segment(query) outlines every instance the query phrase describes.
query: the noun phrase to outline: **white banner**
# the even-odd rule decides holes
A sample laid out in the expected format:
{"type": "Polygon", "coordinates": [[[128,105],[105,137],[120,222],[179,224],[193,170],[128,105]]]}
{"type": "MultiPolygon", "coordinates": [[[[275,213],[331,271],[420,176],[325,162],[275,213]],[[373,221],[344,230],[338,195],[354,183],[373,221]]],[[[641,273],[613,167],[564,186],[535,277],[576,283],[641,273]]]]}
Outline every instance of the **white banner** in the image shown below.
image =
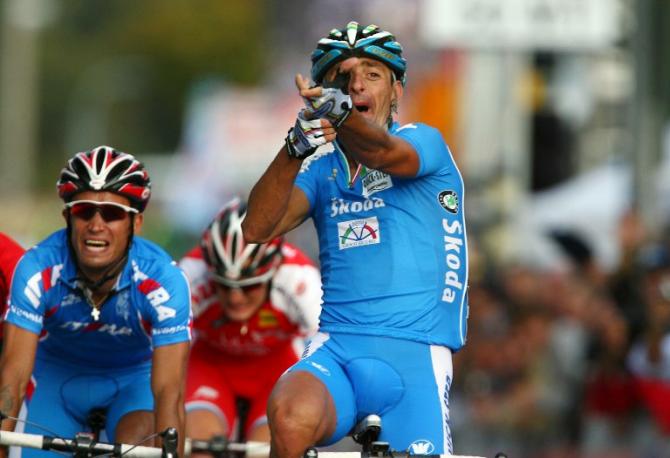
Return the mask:
{"type": "Polygon", "coordinates": [[[622,10],[622,0],[423,0],[419,12],[419,35],[427,46],[441,48],[520,49],[570,50],[597,50],[611,46],[621,34],[622,10]]]}

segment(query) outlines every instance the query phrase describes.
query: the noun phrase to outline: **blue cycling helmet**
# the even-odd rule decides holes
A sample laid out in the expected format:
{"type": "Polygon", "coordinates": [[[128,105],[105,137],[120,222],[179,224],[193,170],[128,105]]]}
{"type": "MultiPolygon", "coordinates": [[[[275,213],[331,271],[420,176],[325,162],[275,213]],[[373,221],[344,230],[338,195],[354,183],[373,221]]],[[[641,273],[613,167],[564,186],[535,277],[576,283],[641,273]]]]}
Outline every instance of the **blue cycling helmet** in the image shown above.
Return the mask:
{"type": "Polygon", "coordinates": [[[398,80],[405,86],[407,62],[402,56],[402,46],[395,40],[395,36],[388,31],[384,31],[375,25],[369,25],[363,28],[356,21],[350,21],[344,29],[333,29],[327,37],[320,39],[311,57],[312,66],[311,77],[315,83],[320,84],[327,71],[334,65],[351,57],[365,57],[375,59],[387,65],[393,72],[398,80]]]}

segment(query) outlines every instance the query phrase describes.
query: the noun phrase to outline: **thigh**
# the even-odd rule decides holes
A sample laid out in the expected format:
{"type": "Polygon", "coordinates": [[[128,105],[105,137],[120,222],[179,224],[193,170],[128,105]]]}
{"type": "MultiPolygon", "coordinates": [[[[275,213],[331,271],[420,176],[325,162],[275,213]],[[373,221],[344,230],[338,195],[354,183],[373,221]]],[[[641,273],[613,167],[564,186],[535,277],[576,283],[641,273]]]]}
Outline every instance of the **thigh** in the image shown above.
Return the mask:
{"type": "Polygon", "coordinates": [[[240,395],[249,401],[249,406],[244,427],[246,437],[250,437],[250,432],[257,429],[267,422],[267,403],[270,395],[277,381],[286,370],[299,360],[291,345],[273,351],[270,355],[249,361],[245,370],[241,371],[241,377],[235,387],[244,385],[244,389],[236,390],[237,395],[240,395]]]}
{"type": "Polygon", "coordinates": [[[129,435],[143,435],[145,431],[154,432],[153,419],[154,401],[151,386],[151,367],[147,365],[131,371],[127,370],[109,373],[117,381],[119,388],[118,394],[110,404],[107,411],[106,431],[109,441],[117,441],[117,426],[123,421],[124,440],[129,435]],[[131,433],[136,430],[136,434],[131,433]]]}
{"type": "MultiPolygon", "coordinates": [[[[292,396],[300,402],[307,404],[316,405],[323,402],[323,396],[330,396],[335,407],[336,425],[333,433],[319,445],[329,445],[338,441],[348,434],[354,425],[356,414],[356,403],[350,380],[341,365],[341,361],[331,349],[329,335],[320,332],[312,338],[302,359],[290,368],[288,372],[281,377],[272,394],[273,397],[280,395],[292,396]],[[314,386],[314,390],[306,390],[296,383],[297,389],[292,391],[286,387],[286,381],[302,372],[310,373],[312,378],[302,377],[303,383],[314,386]],[[316,396],[322,399],[312,399],[316,396]]],[[[325,411],[320,415],[326,415],[325,411]]]]}
{"type": "MultiPolygon", "coordinates": [[[[57,366],[36,362],[32,378],[33,390],[26,398],[27,417],[23,431],[32,434],[45,434],[45,429],[52,435],[59,435],[65,437],[72,437],[83,429],[81,422],[72,416],[64,404],[61,394],[62,384],[73,375],[57,366]]],[[[32,458],[45,458],[52,457],[53,453],[27,448],[17,449],[20,453],[12,451],[12,456],[16,456],[32,458]]]]}
{"type": "Polygon", "coordinates": [[[414,454],[452,454],[451,434],[448,423],[449,417],[449,393],[452,377],[452,367],[451,352],[448,348],[401,341],[389,353],[388,361],[402,377],[404,392],[397,404],[382,415],[382,433],[380,439],[388,441],[393,449],[406,450],[414,454]]]}
{"type": "Polygon", "coordinates": [[[190,414],[200,411],[205,411],[210,414],[197,415],[200,419],[211,420],[218,419],[218,424],[222,426],[226,434],[230,434],[236,418],[236,411],[235,396],[223,375],[232,370],[221,362],[219,358],[215,358],[195,347],[190,355],[186,386],[185,403],[187,417],[197,418],[190,414]]]}

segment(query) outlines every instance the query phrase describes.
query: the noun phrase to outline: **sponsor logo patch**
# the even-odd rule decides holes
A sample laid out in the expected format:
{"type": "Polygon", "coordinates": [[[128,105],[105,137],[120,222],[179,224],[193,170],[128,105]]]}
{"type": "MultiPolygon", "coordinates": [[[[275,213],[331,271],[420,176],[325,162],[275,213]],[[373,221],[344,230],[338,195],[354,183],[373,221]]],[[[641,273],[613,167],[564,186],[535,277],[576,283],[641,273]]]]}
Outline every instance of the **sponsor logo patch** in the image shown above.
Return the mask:
{"type": "Polygon", "coordinates": [[[279,323],[276,315],[272,311],[268,310],[260,310],[258,317],[258,323],[260,328],[264,328],[277,327],[279,323]]]}
{"type": "Polygon", "coordinates": [[[430,441],[422,439],[418,439],[411,443],[409,447],[410,454],[415,455],[427,455],[432,454],[435,449],[434,445],[430,441]]]}
{"type": "Polygon", "coordinates": [[[340,250],[368,245],[376,244],[380,243],[380,236],[379,223],[377,217],[346,221],[338,223],[338,242],[340,250]]]}
{"type": "Polygon", "coordinates": [[[393,185],[390,175],[376,170],[368,170],[367,174],[362,179],[363,196],[367,197],[375,193],[391,188],[393,185]]]}
{"type": "Polygon", "coordinates": [[[449,212],[455,214],[458,212],[459,206],[459,200],[458,196],[455,191],[450,190],[446,190],[439,193],[438,197],[438,201],[443,208],[449,212]]]}

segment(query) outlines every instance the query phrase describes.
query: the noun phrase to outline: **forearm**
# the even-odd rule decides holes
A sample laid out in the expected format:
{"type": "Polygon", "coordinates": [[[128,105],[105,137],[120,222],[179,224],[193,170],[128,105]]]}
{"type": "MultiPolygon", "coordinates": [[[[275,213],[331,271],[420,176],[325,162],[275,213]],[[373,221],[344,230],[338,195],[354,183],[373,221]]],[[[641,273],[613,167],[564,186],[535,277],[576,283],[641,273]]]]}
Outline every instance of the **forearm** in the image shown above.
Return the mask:
{"type": "Polygon", "coordinates": [[[386,129],[380,127],[373,123],[368,121],[359,113],[354,109],[350,116],[337,130],[338,140],[346,150],[354,159],[368,167],[374,169],[381,169],[384,159],[384,153],[392,149],[393,145],[392,138],[386,129]]]}
{"type": "MultiPolygon", "coordinates": [[[[13,417],[17,417],[24,397],[20,394],[25,392],[25,387],[23,390],[15,383],[8,383],[4,377],[0,383],[0,411],[4,414],[13,417]]],[[[13,431],[15,427],[16,423],[14,420],[6,419],[2,419],[2,430],[7,431],[13,431]]]]}
{"type": "Polygon", "coordinates": [[[285,145],[279,152],[260,179],[253,187],[249,197],[247,214],[242,224],[242,228],[247,241],[257,243],[267,241],[276,235],[278,226],[287,211],[290,197],[295,179],[301,167],[302,161],[288,156],[285,145]]]}
{"type": "Polygon", "coordinates": [[[155,423],[157,432],[162,432],[169,428],[176,428],[178,433],[178,448],[179,456],[184,456],[185,424],[185,415],[184,402],[182,393],[171,389],[155,395],[155,423]]]}

